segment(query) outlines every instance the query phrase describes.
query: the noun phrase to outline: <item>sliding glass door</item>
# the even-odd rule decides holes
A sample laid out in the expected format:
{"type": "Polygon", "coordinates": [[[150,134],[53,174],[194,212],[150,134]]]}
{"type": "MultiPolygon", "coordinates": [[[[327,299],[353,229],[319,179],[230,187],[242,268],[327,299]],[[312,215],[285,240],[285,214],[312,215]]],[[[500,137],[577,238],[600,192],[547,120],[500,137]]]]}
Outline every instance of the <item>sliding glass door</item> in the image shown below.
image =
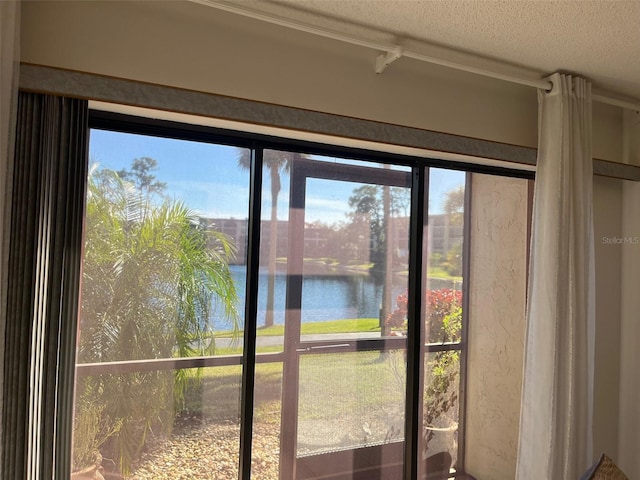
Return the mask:
{"type": "Polygon", "coordinates": [[[77,354],[72,459],[74,480],[100,474],[106,479],[126,478],[145,479],[179,478],[227,480],[351,480],[444,479],[464,475],[466,369],[472,175],[465,171],[431,166],[421,159],[303,144],[189,126],[96,115],[92,122],[77,354]]]}

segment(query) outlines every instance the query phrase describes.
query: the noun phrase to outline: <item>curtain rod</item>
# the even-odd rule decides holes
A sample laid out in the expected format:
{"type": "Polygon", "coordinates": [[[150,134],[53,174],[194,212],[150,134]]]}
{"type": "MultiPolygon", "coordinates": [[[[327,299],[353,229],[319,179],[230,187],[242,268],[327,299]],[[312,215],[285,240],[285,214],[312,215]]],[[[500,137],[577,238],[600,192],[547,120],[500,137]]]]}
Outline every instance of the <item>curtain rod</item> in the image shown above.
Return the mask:
{"type": "MultiPolygon", "coordinates": [[[[217,0],[189,0],[189,1],[269,23],[335,40],[384,52],[377,59],[375,71],[380,74],[394,61],[403,56],[417,60],[479,75],[544,90],[551,90],[552,86],[551,82],[543,80],[527,78],[498,72],[415,52],[404,50],[402,46],[376,42],[344,34],[336,31],[298,22],[282,17],[261,12],[247,8],[221,2],[217,0]]],[[[611,105],[631,110],[640,111],[640,102],[623,100],[603,94],[592,93],[592,100],[597,102],[611,105]]]]}

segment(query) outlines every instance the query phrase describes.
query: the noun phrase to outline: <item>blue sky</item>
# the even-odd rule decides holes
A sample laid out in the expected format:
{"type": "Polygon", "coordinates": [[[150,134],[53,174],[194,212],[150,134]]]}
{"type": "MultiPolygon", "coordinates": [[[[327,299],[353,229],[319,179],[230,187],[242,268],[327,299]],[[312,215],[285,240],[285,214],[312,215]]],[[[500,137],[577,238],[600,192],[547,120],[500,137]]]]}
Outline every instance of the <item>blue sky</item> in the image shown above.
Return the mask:
{"type": "MultiPolygon", "coordinates": [[[[100,167],[118,170],[130,167],[133,159],[143,157],[151,157],[159,163],[155,174],[159,180],[167,183],[166,195],[184,201],[187,206],[199,214],[214,218],[248,218],[249,173],[238,166],[239,148],[204,143],[106,131],[93,129],[90,138],[90,164],[98,163],[100,167]]],[[[347,201],[356,185],[342,182],[317,181],[309,184],[305,217],[310,222],[318,220],[329,223],[345,220],[344,212],[348,210],[347,201]]],[[[464,182],[464,173],[439,169],[430,169],[430,213],[441,213],[444,194],[464,182]]],[[[278,218],[287,219],[289,179],[283,176],[281,192],[278,203],[278,218]]],[[[269,176],[264,175],[262,219],[270,218],[270,193],[269,176]]]]}

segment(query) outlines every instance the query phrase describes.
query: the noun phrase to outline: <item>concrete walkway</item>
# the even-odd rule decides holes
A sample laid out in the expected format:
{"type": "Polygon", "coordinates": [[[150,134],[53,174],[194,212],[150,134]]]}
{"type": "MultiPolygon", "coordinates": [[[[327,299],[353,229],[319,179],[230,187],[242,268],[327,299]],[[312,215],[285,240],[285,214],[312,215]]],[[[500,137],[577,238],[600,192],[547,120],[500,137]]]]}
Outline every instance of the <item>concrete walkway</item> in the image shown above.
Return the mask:
{"type": "MultiPolygon", "coordinates": [[[[338,333],[322,334],[302,335],[300,339],[304,342],[329,341],[337,341],[335,342],[345,341],[380,338],[380,332],[358,332],[354,333],[338,333]]],[[[257,336],[257,347],[272,346],[284,345],[284,336],[257,336]]],[[[216,338],[216,345],[219,347],[229,347],[232,343],[232,338],[216,338]]],[[[235,341],[235,346],[243,346],[243,339],[240,338],[235,341]]]]}

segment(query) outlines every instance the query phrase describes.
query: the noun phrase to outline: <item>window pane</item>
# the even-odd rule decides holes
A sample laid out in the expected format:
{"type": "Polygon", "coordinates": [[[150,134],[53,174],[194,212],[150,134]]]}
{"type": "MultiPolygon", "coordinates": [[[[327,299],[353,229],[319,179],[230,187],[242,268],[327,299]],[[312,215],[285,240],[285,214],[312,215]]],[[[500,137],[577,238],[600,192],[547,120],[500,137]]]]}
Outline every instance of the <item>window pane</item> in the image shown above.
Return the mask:
{"type": "Polygon", "coordinates": [[[289,188],[291,164],[295,155],[289,152],[266,150],[263,154],[264,167],[261,200],[262,206],[260,248],[260,264],[257,296],[258,300],[256,354],[259,363],[264,358],[266,362],[256,365],[255,378],[252,456],[251,469],[251,477],[256,479],[277,480],[279,475],[283,368],[282,355],[284,347],[288,252],[289,245],[287,199],[289,188]]]}
{"type": "Polygon", "coordinates": [[[246,274],[246,220],[248,213],[248,151],[211,144],[97,130],[91,130],[90,149],[91,162],[86,212],[85,243],[79,325],[73,455],[74,472],[95,467],[101,458],[106,472],[145,478],[184,478],[193,472],[194,478],[232,479],[237,477],[239,438],[239,395],[240,391],[244,289],[246,274]],[[198,369],[188,358],[206,356],[212,368],[198,369]],[[195,472],[205,461],[216,467],[207,477],[195,472]]]}
{"type": "Polygon", "coordinates": [[[424,370],[422,425],[423,429],[422,441],[423,473],[431,475],[447,473],[456,466],[458,453],[457,440],[460,405],[459,393],[460,385],[460,359],[463,352],[459,350],[462,336],[463,320],[463,273],[465,186],[466,172],[432,168],[429,171],[429,201],[427,247],[426,289],[423,296],[425,315],[425,339],[427,347],[450,343],[453,350],[425,351],[424,370]]]}
{"type": "MultiPolygon", "coordinates": [[[[278,480],[280,452],[281,412],[283,363],[281,361],[264,363],[256,365],[255,382],[253,432],[251,478],[269,480],[278,480]]],[[[257,350],[257,356],[268,354],[269,349],[277,350],[277,347],[261,346],[259,340],[257,350]]]]}
{"type": "Polygon", "coordinates": [[[425,357],[424,367],[425,371],[424,392],[422,467],[424,474],[432,475],[449,472],[456,468],[458,445],[460,369],[460,351],[430,352],[425,357]]]}
{"type": "MultiPolygon", "coordinates": [[[[261,230],[257,356],[265,362],[257,365],[251,478],[269,479],[292,478],[291,461],[297,462],[296,479],[319,474],[327,465],[322,456],[394,445],[377,452],[376,465],[359,465],[380,470],[384,464],[401,466],[404,435],[405,359],[403,350],[406,315],[396,313],[395,324],[387,320],[396,309],[397,298],[407,293],[407,279],[409,194],[407,168],[402,166],[403,173],[377,164],[267,150],[264,154],[261,230]],[[397,335],[396,349],[383,345],[369,352],[315,355],[299,357],[299,349],[305,344],[355,342],[397,335]],[[381,390],[366,386],[369,373],[379,379],[381,390]],[[319,386],[335,384],[342,392],[322,390],[319,386]],[[351,429],[348,441],[344,434],[345,428],[351,429]]],[[[350,459],[347,474],[362,461],[350,459]]]]}
{"type": "Polygon", "coordinates": [[[355,449],[375,445],[404,441],[405,382],[406,378],[404,350],[394,350],[383,353],[378,351],[311,355],[302,356],[300,364],[299,413],[297,455],[301,457],[342,450],[355,449]]]}
{"type": "Polygon", "coordinates": [[[462,285],[464,211],[465,173],[460,171],[431,168],[429,172],[429,202],[427,246],[427,288],[425,300],[426,305],[425,336],[427,343],[459,342],[462,311],[462,285]]]}
{"type": "MultiPolygon", "coordinates": [[[[409,172],[369,162],[356,162],[292,154],[288,174],[282,184],[289,182],[282,204],[287,207],[287,248],[276,264],[286,266],[282,394],[281,477],[302,479],[335,474],[348,478],[357,471],[370,471],[374,475],[392,466],[401,470],[404,441],[406,313],[395,314],[397,299],[407,292],[409,172]]],[[[265,159],[277,153],[265,152],[265,159]]]]}

